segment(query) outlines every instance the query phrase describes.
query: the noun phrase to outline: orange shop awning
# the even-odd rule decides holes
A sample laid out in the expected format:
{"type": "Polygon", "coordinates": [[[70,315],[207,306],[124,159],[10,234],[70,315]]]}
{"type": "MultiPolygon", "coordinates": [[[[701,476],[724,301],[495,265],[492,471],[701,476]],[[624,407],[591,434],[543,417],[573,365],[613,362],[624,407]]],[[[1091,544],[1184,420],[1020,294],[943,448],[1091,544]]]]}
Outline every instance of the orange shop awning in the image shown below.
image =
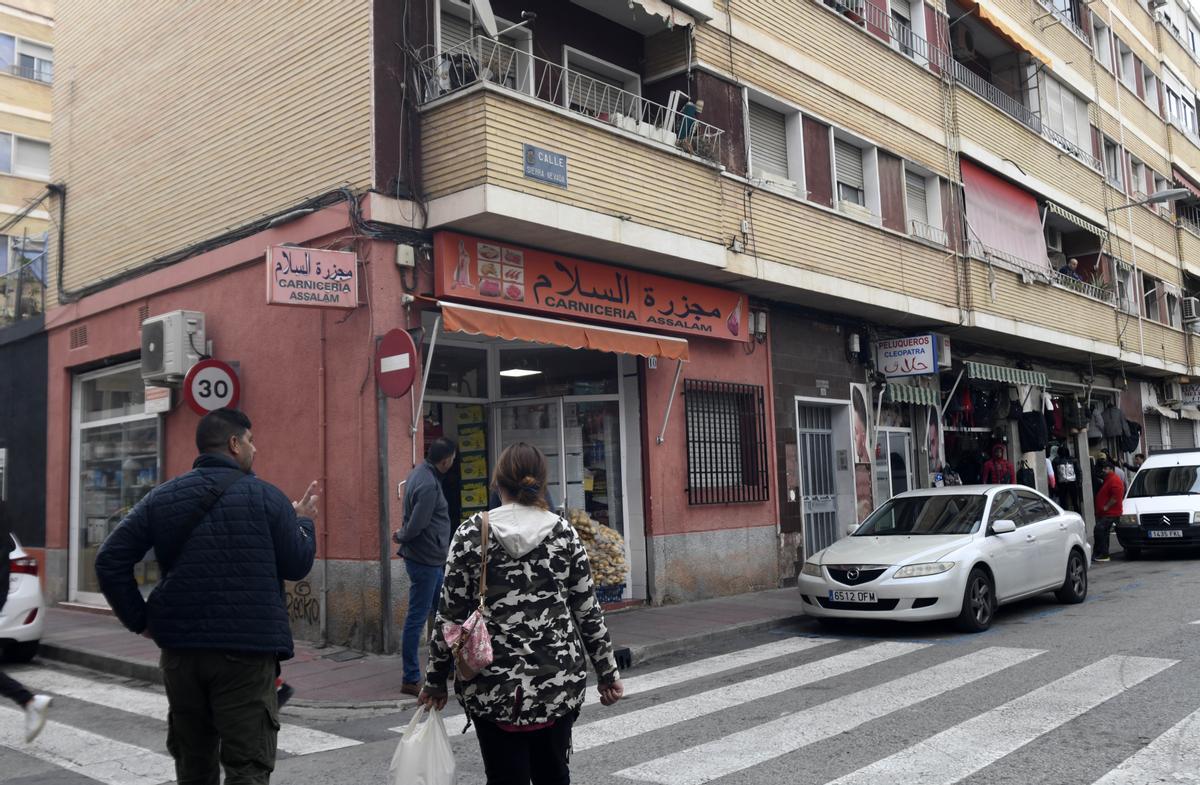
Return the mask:
{"type": "Polygon", "coordinates": [[[675,360],[686,363],[689,359],[688,341],[684,339],[500,311],[455,303],[439,302],[444,328],[448,331],[567,347],[675,360]]]}

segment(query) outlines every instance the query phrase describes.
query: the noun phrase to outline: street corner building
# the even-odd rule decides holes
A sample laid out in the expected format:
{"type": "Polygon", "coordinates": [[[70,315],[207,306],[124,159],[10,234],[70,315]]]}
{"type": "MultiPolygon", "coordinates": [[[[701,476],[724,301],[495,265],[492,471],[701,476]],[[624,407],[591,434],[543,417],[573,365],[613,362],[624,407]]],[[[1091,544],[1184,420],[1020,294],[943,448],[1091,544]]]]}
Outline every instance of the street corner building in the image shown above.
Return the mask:
{"type": "MultiPolygon", "coordinates": [[[[792,584],[806,557],[842,537],[878,503],[906,489],[980,478],[997,449],[1024,479],[1046,490],[1061,446],[1082,469],[1062,504],[1092,514],[1090,458],[1196,445],[1200,389],[1193,384],[1200,267],[1200,12],[1178,3],[832,0],[413,1],[333,0],[299,11],[269,4],[121,5],[61,0],[38,37],[29,16],[0,12],[1,91],[0,166],[13,170],[2,291],[18,291],[0,317],[0,489],[20,513],[18,535],[44,559],[47,595],[64,604],[103,605],[93,568],[97,547],[149,488],[189,468],[199,413],[235,404],[253,419],[258,473],[296,499],[319,478],[318,562],[307,579],[285,587],[296,635],[371,650],[395,651],[408,583],[390,537],[402,520],[403,481],[435,437],[453,437],[461,450],[442,486],[456,520],[487,507],[490,470],[504,445],[526,440],[549,456],[548,495],[597,547],[593,562],[604,603],[672,603],[792,584]],[[20,94],[35,104],[10,113],[20,94]]],[[[162,578],[150,553],[137,572],[147,593],[162,578]]]]}

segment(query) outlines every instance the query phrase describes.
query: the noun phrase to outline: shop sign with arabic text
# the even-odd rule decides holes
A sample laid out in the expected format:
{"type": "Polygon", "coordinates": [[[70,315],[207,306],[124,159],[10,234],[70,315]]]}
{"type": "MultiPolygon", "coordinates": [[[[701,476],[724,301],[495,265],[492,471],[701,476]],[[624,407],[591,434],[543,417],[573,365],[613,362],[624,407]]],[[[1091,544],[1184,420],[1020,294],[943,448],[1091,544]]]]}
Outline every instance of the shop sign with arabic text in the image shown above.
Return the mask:
{"type": "Polygon", "coordinates": [[[877,369],[889,378],[934,374],[938,371],[936,337],[930,334],[907,338],[879,341],[876,345],[876,361],[877,369]]]}
{"type": "Polygon", "coordinates": [[[357,258],[354,253],[287,246],[271,246],[267,252],[267,304],[296,305],[354,309],[358,304],[357,258]]]}
{"type": "Polygon", "coordinates": [[[436,296],[502,308],[517,308],[569,319],[584,319],[661,332],[748,342],[748,302],[744,295],[723,289],[477,238],[450,232],[438,232],[435,237],[435,286],[436,296]]]}

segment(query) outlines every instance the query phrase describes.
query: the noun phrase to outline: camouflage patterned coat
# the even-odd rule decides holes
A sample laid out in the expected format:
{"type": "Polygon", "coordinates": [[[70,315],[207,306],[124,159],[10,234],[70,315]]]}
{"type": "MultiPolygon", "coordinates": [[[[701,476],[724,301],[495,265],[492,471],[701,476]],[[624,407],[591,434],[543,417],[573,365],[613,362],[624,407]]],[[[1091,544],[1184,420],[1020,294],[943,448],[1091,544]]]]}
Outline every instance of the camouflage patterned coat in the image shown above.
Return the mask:
{"type": "MultiPolygon", "coordinates": [[[[543,723],[577,712],[583,700],[589,656],[602,685],[619,678],[610,638],[594,592],[588,557],[574,528],[559,516],[534,508],[509,505],[490,511],[486,604],[486,618],[495,660],[469,683],[455,679],[457,698],[472,717],[519,725],[543,723]]],[[[426,690],[435,695],[445,694],[447,681],[453,669],[453,659],[441,630],[447,622],[463,623],[478,605],[480,554],[480,515],[463,522],[453,537],[448,558],[442,598],[431,644],[426,690]]]]}

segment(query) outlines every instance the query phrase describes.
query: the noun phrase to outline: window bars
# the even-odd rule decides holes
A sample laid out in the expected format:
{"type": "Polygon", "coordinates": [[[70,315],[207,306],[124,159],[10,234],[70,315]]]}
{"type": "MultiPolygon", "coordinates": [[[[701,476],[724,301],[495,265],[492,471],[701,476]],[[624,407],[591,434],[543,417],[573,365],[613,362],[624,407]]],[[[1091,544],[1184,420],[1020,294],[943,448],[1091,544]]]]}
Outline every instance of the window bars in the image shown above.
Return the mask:
{"type": "Polygon", "coordinates": [[[685,380],[684,387],[687,438],[688,504],[693,505],[765,501],[770,498],[767,434],[765,416],[764,388],[760,386],[699,380],[685,380]]]}

